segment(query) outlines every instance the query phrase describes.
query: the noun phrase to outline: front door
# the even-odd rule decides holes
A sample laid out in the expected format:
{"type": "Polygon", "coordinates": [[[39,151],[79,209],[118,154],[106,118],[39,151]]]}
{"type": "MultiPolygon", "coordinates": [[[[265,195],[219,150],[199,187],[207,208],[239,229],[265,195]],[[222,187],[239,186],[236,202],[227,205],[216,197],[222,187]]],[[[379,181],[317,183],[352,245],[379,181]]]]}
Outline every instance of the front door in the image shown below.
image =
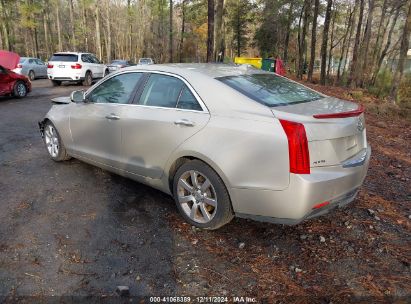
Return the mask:
{"type": "Polygon", "coordinates": [[[121,124],[123,117],[120,115],[127,112],[127,108],[132,106],[128,104],[133,98],[143,73],[130,72],[117,75],[106,80],[86,95],[86,102],[77,104],[72,109],[70,115],[70,128],[73,138],[74,146],[74,153],[103,164],[118,168],[120,165],[122,157],[122,137],[121,124]]]}

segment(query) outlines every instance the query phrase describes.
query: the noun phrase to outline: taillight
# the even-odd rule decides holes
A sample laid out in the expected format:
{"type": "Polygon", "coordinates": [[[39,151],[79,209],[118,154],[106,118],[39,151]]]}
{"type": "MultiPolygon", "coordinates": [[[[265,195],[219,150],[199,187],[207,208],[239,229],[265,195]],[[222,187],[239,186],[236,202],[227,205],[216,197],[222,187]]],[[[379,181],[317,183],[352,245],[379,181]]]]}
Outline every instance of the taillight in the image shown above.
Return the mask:
{"type": "Polygon", "coordinates": [[[310,174],[310,166],[308,144],[307,138],[304,126],[303,124],[280,119],[280,122],[287,136],[289,152],[290,172],[298,174],[310,174]]]}
{"type": "Polygon", "coordinates": [[[78,63],[74,65],[71,65],[71,68],[74,69],[81,69],[82,67],[82,65],[78,63]]]}
{"type": "Polygon", "coordinates": [[[48,64],[47,67],[49,69],[53,68],[54,65],[50,64],[48,64]]]}
{"type": "Polygon", "coordinates": [[[22,65],[21,64],[17,64],[17,68],[22,68],[22,65]]]}
{"type": "Polygon", "coordinates": [[[126,67],[126,65],[121,65],[120,68],[122,68],[126,67]]]}

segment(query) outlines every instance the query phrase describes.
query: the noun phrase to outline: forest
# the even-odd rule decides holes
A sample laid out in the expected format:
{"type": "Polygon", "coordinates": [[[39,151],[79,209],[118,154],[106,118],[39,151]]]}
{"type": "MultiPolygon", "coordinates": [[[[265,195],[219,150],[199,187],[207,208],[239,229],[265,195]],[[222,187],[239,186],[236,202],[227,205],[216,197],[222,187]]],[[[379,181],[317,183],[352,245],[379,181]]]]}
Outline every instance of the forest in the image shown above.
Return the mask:
{"type": "Polygon", "coordinates": [[[54,51],[86,51],[95,53],[104,63],[116,59],[126,59],[137,60],[141,57],[152,57],[157,63],[174,62],[213,62],[217,61],[232,62],[235,56],[278,58],[283,59],[290,76],[316,83],[366,89],[381,98],[387,98],[393,102],[398,101],[398,93],[403,83],[409,88],[411,67],[410,41],[411,7],[410,0],[191,0],[0,0],[1,27],[0,32],[0,49],[15,51],[22,56],[32,56],[47,60],[54,51]]]}

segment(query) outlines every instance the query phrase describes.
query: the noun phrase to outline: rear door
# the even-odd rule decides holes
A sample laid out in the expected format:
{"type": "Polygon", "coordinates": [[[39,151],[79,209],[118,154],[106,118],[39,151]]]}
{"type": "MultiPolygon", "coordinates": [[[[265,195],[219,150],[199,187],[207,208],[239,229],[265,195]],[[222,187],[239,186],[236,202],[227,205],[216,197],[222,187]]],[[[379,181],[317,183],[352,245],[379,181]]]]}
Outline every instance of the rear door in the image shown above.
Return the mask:
{"type": "Polygon", "coordinates": [[[135,72],[123,73],[109,78],[91,91],[86,96],[87,102],[75,104],[71,111],[70,116],[70,128],[74,144],[73,149],[76,154],[106,165],[118,168],[122,167],[122,136],[121,123],[123,118],[121,113],[127,113],[129,107],[133,107],[129,103],[133,98],[140,80],[143,74],[135,72]]]}
{"type": "Polygon", "coordinates": [[[144,87],[136,97],[135,104],[122,113],[122,130],[124,150],[124,157],[126,165],[123,169],[139,175],[157,179],[162,176],[164,167],[171,154],[179,145],[199,131],[207,124],[210,116],[206,108],[187,82],[177,76],[164,73],[154,73],[149,75],[144,87]]]}
{"type": "Polygon", "coordinates": [[[92,62],[93,68],[93,72],[94,78],[101,78],[104,76],[105,66],[105,65],[101,63],[99,59],[92,54],[89,54],[90,57],[92,62]]]}
{"type": "Polygon", "coordinates": [[[37,59],[35,59],[35,73],[37,77],[43,77],[47,76],[47,68],[45,64],[41,60],[37,59]]]}

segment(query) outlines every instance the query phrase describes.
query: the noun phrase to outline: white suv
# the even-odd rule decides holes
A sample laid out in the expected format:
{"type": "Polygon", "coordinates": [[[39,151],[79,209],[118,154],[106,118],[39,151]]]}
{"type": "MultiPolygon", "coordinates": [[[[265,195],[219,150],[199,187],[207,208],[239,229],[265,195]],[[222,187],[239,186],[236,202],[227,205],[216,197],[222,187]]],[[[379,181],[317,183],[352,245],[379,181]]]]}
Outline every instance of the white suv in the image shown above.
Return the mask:
{"type": "Polygon", "coordinates": [[[103,63],[99,61],[95,55],[89,53],[67,52],[61,52],[53,54],[49,61],[47,68],[47,76],[52,82],[55,87],[61,85],[62,81],[74,81],[82,84],[88,86],[92,84],[93,80],[102,78],[109,73],[108,68],[103,63]]]}

